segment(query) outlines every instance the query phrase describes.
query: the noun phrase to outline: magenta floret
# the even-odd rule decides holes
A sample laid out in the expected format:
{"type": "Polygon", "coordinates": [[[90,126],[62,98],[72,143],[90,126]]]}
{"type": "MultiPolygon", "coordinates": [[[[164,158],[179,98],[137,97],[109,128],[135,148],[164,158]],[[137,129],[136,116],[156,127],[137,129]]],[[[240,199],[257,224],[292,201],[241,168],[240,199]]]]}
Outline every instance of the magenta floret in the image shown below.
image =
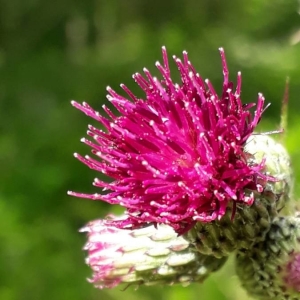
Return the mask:
{"type": "Polygon", "coordinates": [[[72,105],[99,122],[105,127],[103,131],[89,125],[88,135],[95,141],[81,139],[90,147],[96,158],[75,154],[76,157],[90,168],[107,175],[114,180],[110,183],[95,179],[94,185],[103,189],[107,194],[85,194],[68,192],[72,195],[95,200],[103,200],[109,203],[125,206],[128,218],[117,225],[122,228],[136,228],[149,223],[167,223],[180,233],[192,227],[197,221],[210,222],[223,216],[229,203],[251,205],[254,200],[252,192],[261,191],[261,185],[266,179],[262,172],[264,161],[259,164],[249,165],[244,148],[246,141],[253,132],[260,120],[264,109],[264,98],[262,94],[258,95],[257,106],[254,102],[243,106],[240,98],[241,90],[241,72],[237,76],[237,85],[235,89],[229,77],[224,51],[220,47],[224,79],[222,96],[218,96],[209,80],[203,80],[189,61],[187,53],[183,51],[183,61],[174,56],[181,78],[181,84],[174,83],[171,78],[166,49],[162,47],[164,65],[157,62],[156,65],[162,76],[161,80],[152,76],[148,70],[144,69],[145,77],[136,72],[132,77],[145,93],[145,100],[137,97],[124,85],[120,85],[130,99],[120,95],[108,87],[108,99],[119,112],[121,116],[116,116],[108,107],[102,106],[108,117],[102,116],[86,103],[80,104],[72,100],[72,105]],[[249,110],[256,105],[254,114],[249,110]]]}
{"type": "Polygon", "coordinates": [[[292,288],[295,291],[300,292],[300,253],[292,253],[290,256],[290,260],[285,269],[286,276],[284,276],[284,280],[288,288],[292,288]]]}

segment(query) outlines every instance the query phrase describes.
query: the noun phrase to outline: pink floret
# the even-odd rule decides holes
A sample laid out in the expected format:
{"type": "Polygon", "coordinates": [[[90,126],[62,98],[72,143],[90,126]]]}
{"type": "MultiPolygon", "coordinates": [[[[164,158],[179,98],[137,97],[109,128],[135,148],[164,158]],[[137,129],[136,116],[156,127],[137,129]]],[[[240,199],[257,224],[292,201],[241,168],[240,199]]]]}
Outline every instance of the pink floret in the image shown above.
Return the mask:
{"type": "Polygon", "coordinates": [[[287,287],[291,288],[298,292],[300,292],[300,253],[294,253],[291,255],[291,259],[290,261],[287,265],[285,270],[287,275],[284,278],[285,282],[287,287]]]}

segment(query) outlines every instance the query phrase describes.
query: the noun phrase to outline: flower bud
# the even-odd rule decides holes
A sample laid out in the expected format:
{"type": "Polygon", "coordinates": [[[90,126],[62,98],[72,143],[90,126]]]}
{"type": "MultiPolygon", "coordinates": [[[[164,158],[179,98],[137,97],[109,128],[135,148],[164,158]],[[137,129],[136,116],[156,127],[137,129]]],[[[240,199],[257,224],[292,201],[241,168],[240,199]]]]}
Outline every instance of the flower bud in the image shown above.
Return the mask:
{"type": "Polygon", "coordinates": [[[260,242],[254,245],[253,248],[247,251],[238,253],[236,259],[236,270],[243,286],[251,296],[255,297],[262,300],[295,300],[300,299],[300,220],[299,216],[285,216],[275,218],[272,223],[270,231],[267,233],[265,241],[260,242]]]}
{"type": "Polygon", "coordinates": [[[264,173],[268,176],[275,178],[275,181],[266,181],[260,198],[263,203],[267,206],[271,205],[270,213],[274,216],[279,212],[285,211],[286,213],[290,213],[290,205],[289,200],[290,200],[293,187],[293,171],[292,173],[290,158],[285,148],[281,143],[277,142],[268,135],[262,135],[253,135],[248,140],[245,147],[245,152],[250,154],[248,161],[249,164],[254,164],[265,159],[265,166],[264,173]]]}
{"type": "Polygon", "coordinates": [[[112,288],[119,284],[153,285],[158,284],[174,284],[179,283],[183,285],[187,285],[192,282],[202,282],[210,273],[219,269],[225,262],[226,258],[219,259],[212,257],[200,254],[187,239],[182,236],[178,236],[174,229],[166,225],[150,226],[144,228],[132,230],[122,229],[117,228],[110,221],[98,220],[90,223],[80,231],[88,233],[88,241],[84,249],[88,251],[88,257],[86,261],[93,271],[93,276],[89,281],[99,288],[112,288]]]}

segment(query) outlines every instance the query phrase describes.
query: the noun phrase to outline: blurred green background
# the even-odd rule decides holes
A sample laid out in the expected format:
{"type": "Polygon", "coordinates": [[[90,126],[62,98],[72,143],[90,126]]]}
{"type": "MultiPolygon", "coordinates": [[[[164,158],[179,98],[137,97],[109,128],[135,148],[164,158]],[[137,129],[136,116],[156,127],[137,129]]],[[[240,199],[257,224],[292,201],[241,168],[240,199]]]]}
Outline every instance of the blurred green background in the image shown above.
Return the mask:
{"type": "MultiPolygon", "coordinates": [[[[0,0],[0,182],[0,299],[9,300],[38,299],[74,299],[133,300],[138,299],[239,300],[248,299],[235,276],[231,261],[221,272],[214,275],[201,285],[194,284],[188,287],[141,287],[136,290],[132,287],[123,292],[119,287],[112,290],[97,290],[85,280],[92,274],[84,262],[85,253],[81,250],[86,237],[77,230],[90,220],[103,217],[109,212],[118,210],[103,203],[73,198],[66,195],[68,189],[86,192],[95,192],[90,182],[97,175],[73,158],[72,152],[89,153],[89,149],[79,142],[89,123],[95,123],[71,107],[70,100],[86,101],[99,110],[105,101],[107,84],[120,92],[119,83],[124,83],[136,93],[141,94],[131,78],[132,74],[146,66],[155,73],[154,61],[161,60],[161,46],[166,44],[169,54],[181,55],[182,50],[187,50],[194,65],[204,78],[210,78],[217,90],[221,91],[222,75],[218,47],[224,46],[231,73],[231,79],[235,80],[236,72],[241,70],[243,75],[243,102],[255,102],[258,92],[263,92],[266,98],[272,105],[266,112],[260,130],[277,130],[280,122],[280,108],[287,75],[290,79],[289,116],[286,141],[294,166],[297,183],[300,175],[300,150],[298,146],[300,131],[299,95],[300,91],[300,21],[298,1],[282,0],[263,1],[219,0],[153,1],[131,0],[122,1],[80,0],[43,1],[39,0],[0,0]]],[[[300,188],[296,184],[295,195],[300,195],[300,188]]]]}

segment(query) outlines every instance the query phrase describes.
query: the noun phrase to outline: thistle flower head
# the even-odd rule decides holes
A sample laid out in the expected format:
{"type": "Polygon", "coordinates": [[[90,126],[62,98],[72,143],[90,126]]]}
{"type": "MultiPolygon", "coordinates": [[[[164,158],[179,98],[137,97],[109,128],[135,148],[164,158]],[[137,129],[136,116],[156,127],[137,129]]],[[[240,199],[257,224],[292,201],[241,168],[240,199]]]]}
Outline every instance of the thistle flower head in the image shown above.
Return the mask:
{"type": "Polygon", "coordinates": [[[154,78],[148,70],[144,69],[145,77],[137,73],[133,75],[135,81],[145,93],[145,98],[141,99],[134,95],[124,84],[120,85],[127,94],[128,98],[120,95],[108,87],[108,99],[120,113],[118,117],[107,107],[103,105],[106,117],[97,112],[86,103],[80,104],[72,100],[72,105],[99,122],[106,130],[100,130],[90,125],[88,133],[92,140],[82,139],[84,143],[91,147],[96,158],[74,154],[77,158],[89,167],[106,175],[114,180],[109,183],[95,178],[94,185],[103,189],[107,194],[85,194],[68,192],[72,195],[96,200],[100,199],[112,204],[119,204],[126,208],[127,218],[115,224],[121,228],[138,228],[146,223],[161,224],[169,224],[179,233],[187,232],[197,221],[206,222],[221,219],[229,205],[243,204],[249,206],[254,202],[253,192],[261,193],[266,182],[271,179],[263,174],[264,159],[258,163],[249,163],[247,154],[244,150],[245,144],[260,120],[264,109],[264,97],[259,93],[254,115],[250,110],[256,104],[243,105],[241,101],[241,73],[238,73],[236,88],[230,80],[224,52],[220,47],[224,78],[222,93],[218,95],[209,80],[203,80],[189,61],[187,53],[183,51],[183,60],[174,57],[181,79],[181,84],[174,83],[171,78],[166,49],[162,47],[163,64],[157,62],[156,66],[161,74],[162,79],[154,78]]]}
{"type": "Polygon", "coordinates": [[[185,286],[193,282],[202,282],[210,273],[215,271],[221,267],[225,262],[226,258],[219,259],[198,253],[190,242],[182,236],[178,236],[172,227],[166,225],[150,226],[134,230],[120,229],[114,226],[113,222],[106,220],[97,220],[90,223],[80,231],[87,232],[88,236],[88,240],[84,249],[88,251],[88,256],[86,261],[93,271],[93,276],[89,281],[99,288],[111,288],[121,284],[149,285],[162,284],[181,284],[185,286]]]}

